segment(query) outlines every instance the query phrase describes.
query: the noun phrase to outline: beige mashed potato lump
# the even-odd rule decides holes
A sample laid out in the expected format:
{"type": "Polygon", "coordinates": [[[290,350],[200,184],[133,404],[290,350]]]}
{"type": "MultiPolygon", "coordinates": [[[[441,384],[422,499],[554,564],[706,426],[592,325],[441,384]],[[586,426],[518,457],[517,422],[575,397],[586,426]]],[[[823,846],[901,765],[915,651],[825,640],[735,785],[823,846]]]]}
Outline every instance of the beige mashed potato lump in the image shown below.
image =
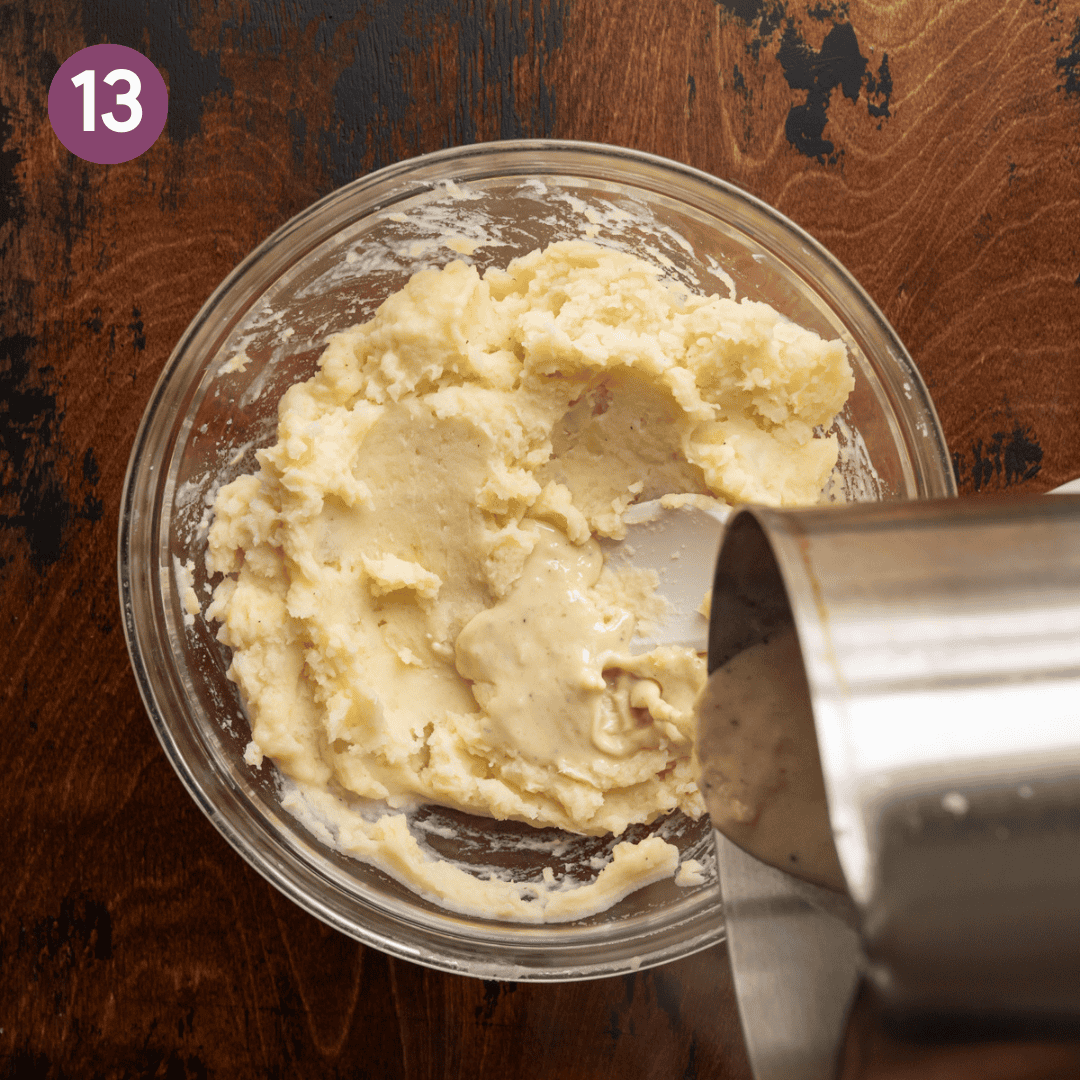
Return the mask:
{"type": "Polygon", "coordinates": [[[253,725],[249,761],[269,756],[296,785],[289,800],[336,844],[447,907],[490,917],[555,922],[602,910],[639,886],[677,872],[678,850],[657,836],[615,846],[613,861],[591,882],[488,880],[433,856],[410,833],[403,810],[422,802],[584,834],[615,834],[678,809],[698,818],[705,808],[693,776],[694,703],[706,679],[704,657],[672,646],[633,656],[629,648],[637,620],[662,618],[655,573],[605,568],[597,536],[619,539],[630,503],[675,494],[780,505],[816,503],[837,458],[836,441],[813,433],[830,425],[854,384],[843,345],[796,326],[762,303],[688,294],[638,258],[582,242],[563,242],[481,275],[464,261],[418,273],[365,324],[331,337],[314,378],[290,388],[280,402],[277,444],[258,453],[259,469],[221,488],[210,533],[209,567],[223,575],[207,615],[216,618],[253,725]]]}

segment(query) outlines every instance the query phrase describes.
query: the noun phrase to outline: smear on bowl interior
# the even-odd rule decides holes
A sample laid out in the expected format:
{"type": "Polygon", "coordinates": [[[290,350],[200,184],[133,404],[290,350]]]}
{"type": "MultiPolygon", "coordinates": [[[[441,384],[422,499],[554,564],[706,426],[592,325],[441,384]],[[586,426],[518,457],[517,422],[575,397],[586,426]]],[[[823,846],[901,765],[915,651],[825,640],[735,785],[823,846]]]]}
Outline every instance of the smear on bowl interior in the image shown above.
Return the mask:
{"type": "MultiPolygon", "coordinates": [[[[259,469],[219,489],[209,540],[208,569],[222,575],[207,615],[216,620],[253,727],[248,762],[270,757],[293,784],[288,803],[322,828],[325,839],[445,906],[480,916],[534,922],[576,919],[605,909],[635,889],[678,872],[678,849],[658,835],[619,844],[591,881],[471,873],[439,857],[409,828],[406,810],[423,803],[585,835],[617,835],[676,810],[698,819],[705,807],[693,775],[694,703],[706,679],[704,656],[668,645],[636,655],[629,648],[638,621],[664,618],[653,573],[605,567],[597,537],[621,538],[629,505],[671,494],[782,505],[817,503],[837,459],[836,439],[825,434],[854,384],[844,345],[795,325],[761,302],[688,294],[646,261],[585,242],[569,240],[480,275],[463,261],[418,273],[366,323],[329,339],[316,376],[287,390],[279,406],[278,443],[258,453],[259,469]]],[[[689,866],[679,880],[698,880],[689,866]]]]}

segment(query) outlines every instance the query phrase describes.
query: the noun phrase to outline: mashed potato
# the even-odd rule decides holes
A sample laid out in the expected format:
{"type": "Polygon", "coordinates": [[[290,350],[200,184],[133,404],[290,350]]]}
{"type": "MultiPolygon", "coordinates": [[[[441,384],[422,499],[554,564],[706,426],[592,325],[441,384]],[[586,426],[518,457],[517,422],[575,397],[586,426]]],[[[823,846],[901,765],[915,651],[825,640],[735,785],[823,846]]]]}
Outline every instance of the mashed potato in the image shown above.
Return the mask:
{"type": "Polygon", "coordinates": [[[209,568],[223,575],[211,606],[252,722],[251,761],[268,755],[302,790],[339,845],[449,906],[504,918],[565,919],[600,909],[636,886],[677,869],[676,849],[656,838],[616,847],[616,860],[587,886],[478,880],[422,851],[394,810],[429,801],[482,815],[596,835],[615,834],[676,809],[698,817],[705,807],[692,775],[693,703],[706,678],[703,656],[670,646],[635,656],[629,646],[638,620],[659,617],[654,574],[606,568],[596,537],[621,538],[628,505],[674,492],[784,506],[816,502],[838,456],[834,438],[819,435],[842,407],[854,383],[844,347],[793,324],[762,303],[685,294],[638,258],[581,242],[565,241],[481,275],[463,261],[417,274],[365,324],[330,338],[315,377],[289,389],[280,403],[278,442],[258,455],[259,470],[220,489],[210,535],[209,568]],[[364,814],[365,800],[378,800],[384,814],[364,814]]]}

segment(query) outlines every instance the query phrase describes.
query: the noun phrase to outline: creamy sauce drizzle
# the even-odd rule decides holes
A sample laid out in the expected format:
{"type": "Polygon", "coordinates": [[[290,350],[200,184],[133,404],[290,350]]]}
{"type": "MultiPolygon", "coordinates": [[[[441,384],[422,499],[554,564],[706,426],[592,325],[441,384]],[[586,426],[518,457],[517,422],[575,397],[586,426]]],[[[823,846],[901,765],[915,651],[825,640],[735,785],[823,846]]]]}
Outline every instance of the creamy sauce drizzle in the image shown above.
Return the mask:
{"type": "Polygon", "coordinates": [[[633,663],[627,652],[636,621],[627,610],[604,612],[588,594],[600,577],[604,557],[594,539],[576,547],[558,529],[538,524],[539,539],[509,597],[472,618],[456,641],[457,672],[473,681],[473,692],[487,714],[498,744],[511,746],[534,763],[555,764],[562,773],[587,776],[598,751],[621,757],[658,740],[650,721],[640,725],[634,715],[635,702],[644,699],[633,691],[633,681],[620,670],[610,687],[605,672],[633,663]]]}

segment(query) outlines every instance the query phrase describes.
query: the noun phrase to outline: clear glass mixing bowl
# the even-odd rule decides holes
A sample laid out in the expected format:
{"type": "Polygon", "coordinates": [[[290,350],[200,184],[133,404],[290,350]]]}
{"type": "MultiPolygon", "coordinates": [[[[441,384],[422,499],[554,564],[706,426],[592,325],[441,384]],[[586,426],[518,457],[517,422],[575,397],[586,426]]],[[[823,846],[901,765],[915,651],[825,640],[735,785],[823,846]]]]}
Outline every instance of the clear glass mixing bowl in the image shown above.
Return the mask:
{"type": "MultiPolygon", "coordinates": [[[[687,855],[699,857],[712,869],[705,884],[681,888],[668,881],[641,890],[602,915],[559,925],[520,925],[458,915],[425,901],[381,872],[325,845],[282,808],[280,779],[271,762],[255,769],[243,760],[249,728],[213,626],[183,603],[188,577],[203,608],[209,598],[204,558],[210,509],[217,486],[255,467],[254,450],[275,442],[277,401],[289,384],[312,375],[326,335],[363,321],[417,269],[466,257],[482,271],[558,239],[587,238],[645,256],[692,289],[762,299],[805,327],[847,341],[857,386],[837,426],[844,450],[829,496],[846,499],[930,497],[956,494],[945,443],[926,389],[907,353],[873,302],[821,246],[780,214],[727,183],[670,161],[618,148],[569,142],[521,141],[469,146],[402,162],[337,190],[283,226],[248,256],[208,300],[173,352],[148,405],[131,454],[119,527],[119,579],[127,642],[143,700],[167,755],[193,798],[236,850],[281,891],[317,917],[366,944],[424,965],[485,978],[559,980],[618,974],[682,957],[724,939],[708,823],[674,819],[656,825],[687,855]]],[[[490,863],[510,849],[523,827],[435,812],[437,824],[450,826],[490,863]]],[[[583,839],[572,842],[568,859],[590,859],[605,842],[583,839]]]]}

